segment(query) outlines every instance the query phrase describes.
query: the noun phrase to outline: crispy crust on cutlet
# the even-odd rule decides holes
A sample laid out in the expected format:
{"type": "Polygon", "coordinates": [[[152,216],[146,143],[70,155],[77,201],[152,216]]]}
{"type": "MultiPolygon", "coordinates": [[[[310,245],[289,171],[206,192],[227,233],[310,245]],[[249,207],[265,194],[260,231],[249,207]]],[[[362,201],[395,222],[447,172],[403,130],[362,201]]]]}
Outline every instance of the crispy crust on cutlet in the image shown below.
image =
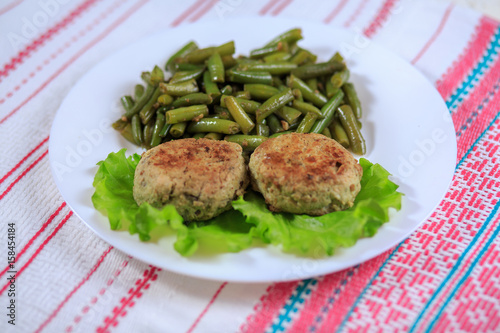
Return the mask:
{"type": "Polygon", "coordinates": [[[179,213],[187,220],[205,220],[217,215],[231,207],[231,201],[243,194],[248,183],[247,168],[244,162],[241,146],[234,143],[204,139],[182,139],[167,142],[149,150],[144,153],[136,169],[134,181],[134,198],[138,204],[147,202],[156,207],[162,207],[168,204],[175,205],[179,213]]]}
{"type": "Polygon", "coordinates": [[[362,174],[362,168],[354,157],[348,151],[335,141],[319,134],[305,134],[291,133],[263,142],[252,154],[249,165],[253,187],[262,193],[271,210],[278,212],[282,211],[299,214],[322,215],[333,211],[346,209],[352,206],[355,198],[360,189],[360,181],[362,174]]]}

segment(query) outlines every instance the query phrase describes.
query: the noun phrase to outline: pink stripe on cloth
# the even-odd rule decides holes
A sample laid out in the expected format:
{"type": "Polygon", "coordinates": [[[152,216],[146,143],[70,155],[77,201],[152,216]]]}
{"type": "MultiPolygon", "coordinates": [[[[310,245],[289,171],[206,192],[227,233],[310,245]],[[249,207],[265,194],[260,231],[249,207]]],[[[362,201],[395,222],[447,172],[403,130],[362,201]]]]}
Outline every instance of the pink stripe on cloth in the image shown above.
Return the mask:
{"type": "MultiPolygon", "coordinates": [[[[19,262],[19,258],[29,249],[35,240],[39,237],[42,232],[44,232],[48,225],[50,225],[55,218],[66,205],[66,202],[63,202],[50,216],[47,220],[27,243],[18,253],[15,258],[15,262],[19,262]]],[[[0,279],[9,269],[9,265],[7,265],[7,267],[3,269],[0,273],[0,279]]]]}
{"type": "Polygon", "coordinates": [[[280,310],[289,298],[298,285],[300,281],[295,281],[291,282],[277,283],[268,287],[265,294],[261,297],[259,301],[254,307],[254,313],[253,313],[247,317],[246,322],[241,325],[240,330],[242,332],[248,333],[259,332],[264,332],[272,323],[274,318],[278,316],[280,310]]]}
{"type": "Polygon", "coordinates": [[[260,15],[264,15],[281,0],[270,0],[259,12],[260,15]]]}
{"type": "Polygon", "coordinates": [[[342,10],[345,6],[347,4],[348,0],[341,0],[340,2],[330,13],[323,21],[325,24],[329,24],[342,10]]]}
{"type": "Polygon", "coordinates": [[[454,63],[437,83],[437,89],[445,100],[447,100],[472,70],[484,54],[490,43],[498,27],[498,22],[495,21],[487,17],[482,17],[476,28],[476,31],[473,38],[459,58],[454,63]]]}
{"type": "Polygon", "coordinates": [[[294,1],[292,0],[284,0],[270,13],[274,16],[276,16],[278,15],[287,7],[294,1]]]}
{"type": "Polygon", "coordinates": [[[109,332],[109,328],[118,326],[119,322],[119,318],[125,317],[128,314],[127,309],[132,307],[136,304],[137,300],[141,298],[145,290],[149,289],[151,282],[156,281],[158,276],[157,272],[162,270],[158,268],[153,266],[149,266],[149,269],[147,269],[143,272],[143,276],[136,281],[132,287],[128,290],[128,294],[120,299],[120,304],[114,307],[112,311],[113,313],[106,317],[103,324],[97,328],[96,333],[102,333],[109,332]]]}
{"type": "Polygon", "coordinates": [[[200,8],[200,10],[193,15],[189,20],[189,22],[195,22],[197,21],[213,8],[213,6],[220,0],[210,0],[210,1],[200,8]]]}
{"type": "Polygon", "coordinates": [[[411,62],[412,66],[413,65],[419,61],[422,56],[426,53],[432,44],[433,44],[444,28],[447,22],[452,10],[455,6],[451,3],[447,8],[442,18],[438,27],[434,33],[428,41],[420,51],[411,62]]]}
{"type": "Polygon", "coordinates": [[[398,0],[386,0],[373,20],[369,25],[369,26],[364,29],[363,32],[366,36],[370,38],[374,36],[387,20],[391,13],[390,12],[398,0]]]}
{"type": "Polygon", "coordinates": [[[0,179],[0,185],[17,170],[25,161],[39,149],[42,145],[48,141],[49,137],[48,136],[44,139],[31,150],[12,168],[0,179]]]}
{"type": "Polygon", "coordinates": [[[0,15],[2,15],[11,10],[20,4],[23,0],[15,0],[13,1],[4,7],[0,9],[0,15]]]}
{"type": "Polygon", "coordinates": [[[361,0],[361,2],[358,6],[354,12],[349,18],[343,25],[347,28],[353,23],[364,9],[369,1],[370,0],[361,0]]]}
{"type": "MultiPolygon", "coordinates": [[[[33,261],[40,253],[44,248],[57,233],[65,224],[73,214],[71,210],[57,226],[48,237],[44,240],[40,246],[24,265],[19,269],[15,275],[16,280],[18,279],[21,274],[33,261]]],[[[8,281],[0,291],[0,295],[2,295],[4,291],[8,288],[10,284],[10,280],[8,280],[8,281]]]]}
{"type": "Polygon", "coordinates": [[[107,250],[105,250],[96,263],[90,270],[82,280],[78,283],[56,308],[42,324],[38,328],[35,332],[40,332],[56,317],[59,312],[74,294],[86,283],[99,267],[101,265],[105,258],[113,248],[112,246],[109,246],[107,250]]]}
{"type": "Polygon", "coordinates": [[[3,104],[7,99],[11,98],[36,76],[40,72],[48,65],[52,62],[58,58],[58,56],[71,47],[83,37],[101,23],[103,22],[107,22],[108,16],[114,11],[125,3],[121,0],[116,1],[102,13],[90,24],[78,32],[73,35],[63,46],[53,52],[52,54],[42,61],[40,59],[39,65],[24,78],[20,80],[22,82],[17,85],[5,94],[4,98],[0,99],[0,104],[3,104]]]}
{"type": "Polygon", "coordinates": [[[65,63],[51,76],[25,100],[0,120],[0,125],[2,124],[12,116],[46,87],[50,83],[69,67],[70,65],[82,56],[85,52],[89,50],[104,38],[116,28],[120,25],[137,10],[150,0],[141,0],[132,7],[123,15],[111,24],[107,29],[88,44],[81,49],[70,59],[65,63]]]}
{"type": "Polygon", "coordinates": [[[28,45],[14,57],[10,61],[9,63],[5,64],[2,70],[0,70],[0,77],[6,77],[12,70],[16,69],[17,65],[22,64],[25,58],[29,57],[33,53],[48,40],[52,38],[61,30],[65,28],[75,20],[79,16],[92,5],[98,1],[96,0],[87,0],[81,4],[67,16],[53,27],[43,34],[38,38],[33,41],[28,45]]]}
{"type": "Polygon", "coordinates": [[[206,2],[206,0],[198,0],[194,3],[178,16],[170,25],[174,27],[178,26],[180,24],[198,9],[202,4],[206,2]]]}
{"type": "Polygon", "coordinates": [[[216,291],[205,308],[195,320],[186,333],[191,333],[196,327],[200,321],[207,312],[211,306],[213,304],[220,293],[224,288],[227,284],[227,282],[223,282],[216,291]]]}

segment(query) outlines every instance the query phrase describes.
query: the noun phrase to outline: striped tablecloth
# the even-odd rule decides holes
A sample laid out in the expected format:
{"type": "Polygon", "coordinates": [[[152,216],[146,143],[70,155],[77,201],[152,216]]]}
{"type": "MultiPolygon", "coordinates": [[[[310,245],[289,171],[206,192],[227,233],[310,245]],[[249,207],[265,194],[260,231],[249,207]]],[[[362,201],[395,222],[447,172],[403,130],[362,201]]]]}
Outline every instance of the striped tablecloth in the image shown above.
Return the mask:
{"type": "Polygon", "coordinates": [[[197,0],[175,1],[131,0],[7,0],[0,3],[0,237],[0,332],[334,332],[500,332],[500,242],[499,185],[500,93],[500,23],[468,9],[431,1],[401,0],[347,0],[327,1],[273,0],[197,0]],[[204,21],[251,15],[310,20],[359,32],[403,57],[423,73],[446,101],[455,126],[458,149],[455,174],[450,189],[427,221],[407,239],[396,247],[369,261],[337,273],[301,281],[265,284],[242,284],[208,281],[178,275],[149,265],[126,255],[100,239],[75,216],[61,197],[51,175],[48,157],[49,132],[53,118],[63,98],[83,75],[104,57],[133,42],[162,29],[204,21]],[[15,235],[15,263],[9,267],[9,235],[15,235]]]}

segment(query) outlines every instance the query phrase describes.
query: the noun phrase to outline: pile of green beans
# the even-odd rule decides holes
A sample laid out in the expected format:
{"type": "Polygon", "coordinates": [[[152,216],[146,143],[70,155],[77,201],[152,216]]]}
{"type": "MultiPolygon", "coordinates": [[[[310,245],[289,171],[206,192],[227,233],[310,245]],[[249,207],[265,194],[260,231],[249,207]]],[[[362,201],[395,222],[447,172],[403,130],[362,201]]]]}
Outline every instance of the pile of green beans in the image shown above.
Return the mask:
{"type": "Polygon", "coordinates": [[[194,42],[190,41],[170,57],[162,69],[156,65],[151,72],[143,72],[141,76],[144,83],[135,86],[132,94],[120,98],[126,113],[112,125],[126,139],[147,149],[170,140],[189,137],[231,141],[240,144],[245,151],[252,151],[268,138],[294,131],[300,133],[319,133],[336,140],[355,154],[362,155],[366,152],[365,143],[360,131],[362,111],[360,101],[353,84],[349,82],[349,70],[340,54],[336,53],[326,62],[317,62],[317,56],[310,51],[299,46],[298,42],[303,38],[301,29],[295,28],[278,35],[262,47],[252,50],[248,56],[235,56],[235,45],[233,41],[217,46],[201,48],[194,42]]]}

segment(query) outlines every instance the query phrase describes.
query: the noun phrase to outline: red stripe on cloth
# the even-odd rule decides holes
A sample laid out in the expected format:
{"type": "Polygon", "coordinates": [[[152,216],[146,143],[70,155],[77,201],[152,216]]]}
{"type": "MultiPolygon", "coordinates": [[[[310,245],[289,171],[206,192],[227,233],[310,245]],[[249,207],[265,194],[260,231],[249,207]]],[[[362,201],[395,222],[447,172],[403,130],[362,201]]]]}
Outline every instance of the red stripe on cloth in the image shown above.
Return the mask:
{"type": "Polygon", "coordinates": [[[96,295],[90,298],[89,302],[83,305],[79,313],[75,315],[73,319],[73,323],[66,327],[65,332],[72,332],[76,325],[82,322],[83,317],[92,312],[88,311],[98,302],[99,298],[104,295],[114,282],[121,273],[125,267],[127,267],[129,260],[124,260],[114,272],[111,278],[107,280],[105,286],[100,289],[96,295]]]}
{"type": "Polygon", "coordinates": [[[302,308],[297,317],[288,329],[291,332],[304,332],[317,331],[317,327],[323,323],[331,307],[337,308],[336,301],[347,288],[352,277],[357,268],[351,268],[340,272],[327,275],[320,279],[318,279],[317,286],[310,296],[304,303],[302,308]]]}
{"type": "Polygon", "coordinates": [[[28,57],[48,40],[52,38],[55,35],[61,30],[65,28],[75,20],[79,16],[92,5],[98,0],[87,0],[80,5],[61,21],[47,31],[28,45],[14,57],[10,61],[9,63],[5,64],[2,70],[0,70],[0,77],[5,77],[20,64],[22,64],[27,57],[28,57]]]}
{"type": "Polygon", "coordinates": [[[107,17],[114,11],[121,7],[125,3],[121,0],[117,0],[111,5],[109,7],[87,26],[73,35],[68,41],[64,43],[64,45],[56,50],[45,59],[39,62],[39,65],[36,66],[35,70],[31,71],[25,78],[21,79],[21,83],[16,86],[11,90],[6,93],[4,98],[0,99],[0,105],[4,103],[7,99],[11,98],[24,87],[36,76],[36,74],[40,72],[66,50],[70,48],[82,38],[86,35],[102,22],[107,22],[107,17]]]}
{"type": "Polygon", "coordinates": [[[259,332],[264,332],[271,324],[274,318],[276,317],[283,306],[297,287],[300,281],[294,281],[292,282],[287,282],[274,284],[268,287],[265,294],[260,298],[259,302],[255,305],[253,313],[247,317],[246,322],[241,325],[240,330],[242,332],[248,333],[259,332]]]}
{"type": "Polygon", "coordinates": [[[268,13],[267,12],[279,2],[282,0],[270,0],[259,12],[260,15],[264,15],[268,13]]]}
{"type": "Polygon", "coordinates": [[[8,114],[0,120],[0,125],[2,124],[13,115],[41,91],[67,68],[81,56],[90,49],[103,39],[116,28],[132,15],[136,11],[146,3],[150,0],[141,0],[132,7],[123,15],[111,24],[107,29],[74,55],[72,58],[61,67],[38,88],[25,100],[21,104],[15,108],[8,114]]]}
{"type": "Polygon", "coordinates": [[[12,189],[21,179],[39,163],[48,153],[48,149],[46,149],[44,153],[41,155],[31,164],[10,184],[4,192],[0,194],[0,200],[2,200],[12,189]]]}
{"type": "MultiPolygon", "coordinates": [[[[57,226],[48,237],[44,240],[40,246],[24,265],[19,269],[15,275],[15,279],[17,280],[21,274],[33,261],[40,253],[43,249],[49,242],[65,224],[73,214],[71,210],[57,226]]],[[[0,295],[2,295],[4,291],[8,288],[10,284],[10,280],[8,278],[8,281],[0,291],[0,295]]]]}
{"type": "Polygon", "coordinates": [[[12,2],[6,6],[0,9],[0,15],[2,15],[7,12],[19,5],[23,0],[17,0],[12,2]]]}
{"type": "Polygon", "coordinates": [[[345,317],[349,314],[351,310],[356,311],[352,308],[364,289],[375,275],[381,266],[387,259],[392,250],[384,253],[366,262],[362,263],[356,272],[352,277],[348,285],[335,302],[335,303],[332,309],[332,314],[327,315],[324,322],[320,324],[318,332],[334,332],[338,329],[345,317]]]}
{"type": "Polygon", "coordinates": [[[492,39],[498,28],[498,22],[495,21],[487,17],[482,17],[471,40],[469,42],[464,51],[443,76],[437,83],[436,87],[443,99],[447,100],[457,88],[464,80],[468,73],[469,74],[482,57],[490,44],[492,39]]]}
{"type": "Polygon", "coordinates": [[[225,282],[221,284],[215,293],[212,297],[207,305],[194,322],[190,327],[186,333],[190,333],[195,329],[199,322],[203,317],[215,301],[218,296],[222,290],[227,284],[227,282],[225,282]]]}
{"type": "Polygon", "coordinates": [[[362,0],[362,1],[355,11],[344,24],[344,27],[348,27],[356,20],[359,15],[363,10],[366,6],[366,4],[370,1],[368,0],[362,0]]]}
{"type": "Polygon", "coordinates": [[[143,291],[149,288],[151,282],[157,279],[157,272],[162,270],[153,266],[149,266],[151,268],[147,269],[143,272],[143,277],[138,279],[134,284],[134,286],[129,289],[128,294],[129,296],[122,297],[120,301],[121,304],[113,308],[113,315],[107,316],[104,320],[104,324],[98,327],[96,331],[98,333],[102,333],[109,332],[110,326],[116,327],[118,324],[118,318],[123,317],[128,313],[126,308],[131,308],[135,305],[136,301],[135,299],[139,299],[143,295],[143,291]]]}
{"type": "MultiPolygon", "coordinates": [[[[15,258],[15,262],[18,262],[22,255],[30,248],[33,243],[54,219],[66,205],[66,202],[63,202],[52,214],[42,226],[28,242],[18,253],[15,258]]],[[[10,269],[9,265],[7,265],[5,269],[0,272],[0,277],[1,277],[10,269]]]]}
{"type": "Polygon", "coordinates": [[[9,177],[35,152],[46,142],[48,141],[49,137],[48,135],[44,140],[43,140],[25,156],[8,172],[0,179],[0,184],[1,184],[9,177]]]}
{"type": "Polygon", "coordinates": [[[373,37],[386,21],[390,14],[390,12],[398,0],[386,0],[373,20],[369,25],[368,27],[363,30],[363,32],[366,36],[370,38],[373,37]]]}
{"type": "Polygon", "coordinates": [[[175,27],[182,23],[188,17],[196,11],[206,0],[198,0],[189,7],[174,20],[170,25],[173,27],[175,27]]]}
{"type": "Polygon", "coordinates": [[[434,33],[424,46],[411,62],[413,65],[420,60],[421,57],[427,52],[430,47],[435,41],[439,35],[443,30],[447,22],[452,10],[455,6],[451,3],[447,8],[442,18],[438,27],[434,33]]]}
{"type": "Polygon", "coordinates": [[[219,0],[211,0],[196,13],[188,20],[191,22],[195,22],[207,13],[219,0]]]}
{"type": "Polygon", "coordinates": [[[341,11],[345,6],[348,1],[349,0],[341,0],[340,2],[332,11],[323,21],[325,24],[329,24],[341,11]]]}
{"type": "Polygon", "coordinates": [[[288,6],[294,1],[292,0],[285,0],[279,4],[271,13],[273,16],[277,16],[278,15],[288,6]]]}
{"type": "Polygon", "coordinates": [[[109,246],[100,257],[96,263],[86,275],[71,291],[56,308],[42,324],[38,328],[35,332],[41,332],[57,315],[62,308],[69,300],[90,278],[95,272],[103,262],[105,258],[113,248],[112,246],[109,246]]]}

